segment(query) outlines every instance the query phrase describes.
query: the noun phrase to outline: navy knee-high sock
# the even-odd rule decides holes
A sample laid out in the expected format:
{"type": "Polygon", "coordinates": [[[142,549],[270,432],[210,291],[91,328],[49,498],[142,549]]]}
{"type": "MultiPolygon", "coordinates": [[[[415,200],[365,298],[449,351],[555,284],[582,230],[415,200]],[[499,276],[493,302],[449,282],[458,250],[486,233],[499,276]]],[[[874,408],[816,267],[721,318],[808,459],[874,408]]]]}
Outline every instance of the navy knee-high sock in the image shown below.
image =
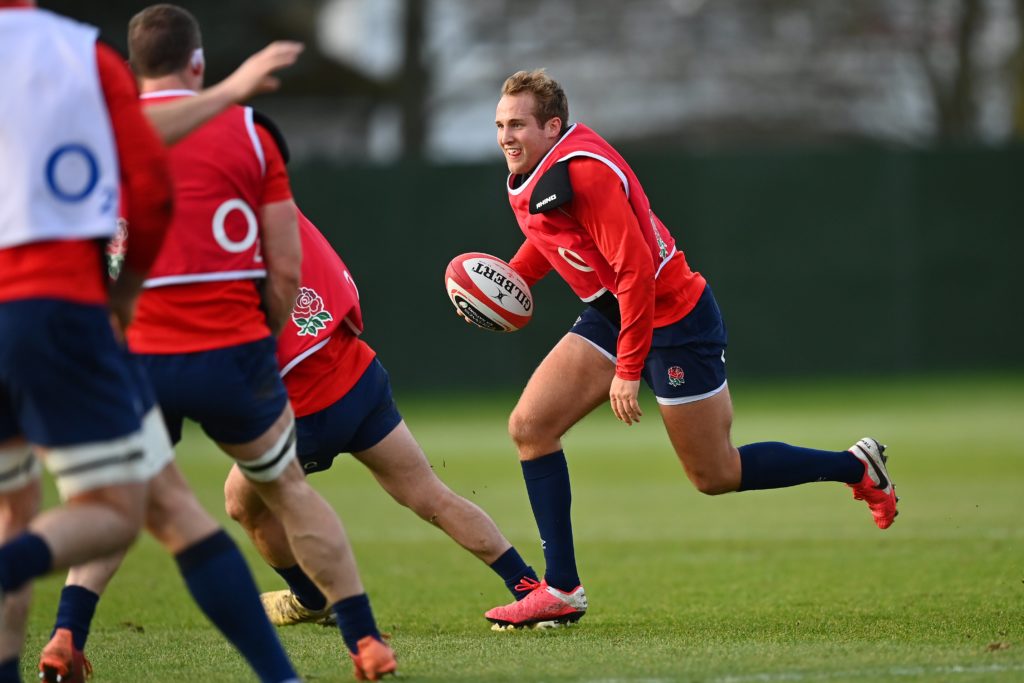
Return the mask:
{"type": "Polygon", "coordinates": [[[62,589],[60,597],[54,629],[65,628],[71,632],[75,649],[84,651],[93,618],[99,598],[98,594],[81,586],[73,585],[67,585],[62,589]]]}
{"type": "Polygon", "coordinates": [[[760,442],[739,447],[742,468],[740,490],[772,489],[819,481],[834,481],[848,483],[858,483],[864,474],[864,463],[848,451],[835,452],[798,447],[779,442],[760,442]]]}
{"type": "Polygon", "coordinates": [[[327,599],[297,563],[293,567],[281,568],[272,567],[287,583],[291,591],[302,605],[311,610],[318,611],[323,609],[327,604],[327,599]]]}
{"type": "Polygon", "coordinates": [[[238,548],[224,530],[220,530],[178,553],[175,558],[186,584],[196,603],[210,620],[238,650],[248,662],[262,682],[298,681],[297,676],[262,607],[254,580],[238,548]]]}
{"type": "Polygon", "coordinates": [[[367,636],[372,636],[380,641],[381,637],[375,621],[367,594],[364,593],[341,600],[333,605],[332,609],[347,647],[351,653],[358,654],[358,641],[367,636]]]}
{"type": "Polygon", "coordinates": [[[23,683],[20,674],[20,660],[16,655],[14,658],[0,662],[0,683],[23,683]]]}
{"type": "Polygon", "coordinates": [[[49,572],[52,567],[52,554],[45,540],[37,534],[25,531],[0,547],[0,590],[8,593],[16,591],[29,581],[49,572]]]}
{"type": "Polygon", "coordinates": [[[546,562],[545,578],[549,585],[564,591],[570,591],[580,584],[575,560],[570,512],[571,504],[571,491],[567,463],[563,451],[560,450],[536,459],[521,462],[522,469],[528,495],[542,541],[542,547],[546,562]]]}
{"type": "Polygon", "coordinates": [[[514,588],[526,577],[537,581],[538,577],[532,567],[526,564],[514,546],[505,551],[499,558],[489,565],[502,579],[508,589],[517,601],[525,597],[529,591],[518,591],[514,588]]]}

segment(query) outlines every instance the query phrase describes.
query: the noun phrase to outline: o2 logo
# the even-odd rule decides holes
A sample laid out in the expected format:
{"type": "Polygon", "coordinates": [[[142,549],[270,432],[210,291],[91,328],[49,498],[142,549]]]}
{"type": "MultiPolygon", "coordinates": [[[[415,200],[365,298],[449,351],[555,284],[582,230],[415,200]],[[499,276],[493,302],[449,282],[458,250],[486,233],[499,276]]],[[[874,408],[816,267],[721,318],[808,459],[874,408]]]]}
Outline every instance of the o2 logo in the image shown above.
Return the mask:
{"type": "Polygon", "coordinates": [[[593,272],[594,269],[586,264],[586,263],[580,255],[573,251],[563,247],[558,247],[558,253],[569,265],[578,270],[584,272],[593,272]]]}
{"type": "Polygon", "coordinates": [[[231,253],[241,253],[251,248],[256,242],[258,235],[258,220],[251,207],[243,199],[234,198],[226,201],[219,206],[213,215],[212,226],[214,239],[221,248],[231,253]],[[226,223],[228,216],[235,211],[239,211],[246,222],[246,231],[240,240],[234,240],[227,234],[226,223]]]}
{"type": "MultiPolygon", "coordinates": [[[[46,160],[45,175],[48,188],[58,200],[69,203],[75,203],[83,201],[93,193],[97,186],[100,174],[98,162],[94,153],[84,145],[76,143],[69,143],[57,147],[46,160]]],[[[116,195],[113,190],[107,189],[103,207],[104,211],[112,209],[116,195]]]]}

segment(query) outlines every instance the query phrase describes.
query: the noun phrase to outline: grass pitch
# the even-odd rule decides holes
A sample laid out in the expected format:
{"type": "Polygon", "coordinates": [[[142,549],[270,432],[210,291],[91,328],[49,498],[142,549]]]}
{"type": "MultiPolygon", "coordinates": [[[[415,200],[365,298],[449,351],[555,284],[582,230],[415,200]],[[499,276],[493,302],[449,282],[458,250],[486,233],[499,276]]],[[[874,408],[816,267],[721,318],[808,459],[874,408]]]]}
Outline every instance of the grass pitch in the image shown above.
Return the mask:
{"type": "MultiPolygon", "coordinates": [[[[391,501],[358,463],[344,458],[312,480],[345,520],[381,629],[392,634],[402,678],[419,681],[534,681],[766,683],[796,681],[1021,681],[1024,674],[1024,379],[935,379],[731,386],[736,404],[735,443],[772,439],[825,448],[844,448],[866,434],[889,444],[891,473],[901,497],[901,516],[889,531],[877,531],[865,506],[839,484],[824,483],[783,490],[704,497],[691,488],[671,451],[649,394],[640,397],[646,414],[641,424],[626,429],[601,408],[566,437],[565,444],[573,480],[577,557],[592,609],[576,627],[548,632],[491,632],[481,612],[510,598],[496,575],[437,531],[391,501]]],[[[101,602],[87,651],[95,667],[94,681],[250,681],[251,673],[190,601],[172,562],[151,539],[141,539],[101,602]]],[[[543,570],[541,550],[513,449],[505,436],[505,419],[515,397],[403,399],[398,404],[444,481],[488,511],[528,561],[543,570]]],[[[282,587],[222,513],[221,484],[229,463],[193,430],[179,451],[179,461],[204,503],[222,519],[245,552],[263,590],[282,587]]],[[[351,668],[335,630],[303,625],[278,631],[301,674],[309,681],[351,681],[351,668]]],[[[23,664],[26,681],[34,679],[35,656],[48,638],[61,577],[39,582],[23,664]]]]}

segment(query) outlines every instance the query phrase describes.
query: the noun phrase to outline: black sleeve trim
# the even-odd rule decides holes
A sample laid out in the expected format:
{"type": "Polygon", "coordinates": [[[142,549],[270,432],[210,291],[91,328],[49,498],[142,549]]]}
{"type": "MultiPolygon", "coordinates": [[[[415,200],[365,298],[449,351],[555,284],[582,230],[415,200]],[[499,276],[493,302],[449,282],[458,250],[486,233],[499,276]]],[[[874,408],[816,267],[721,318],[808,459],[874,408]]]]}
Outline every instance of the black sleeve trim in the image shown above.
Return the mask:
{"type": "Polygon", "coordinates": [[[588,304],[599,312],[613,325],[617,328],[621,328],[621,316],[617,298],[607,291],[595,299],[588,304]]]}

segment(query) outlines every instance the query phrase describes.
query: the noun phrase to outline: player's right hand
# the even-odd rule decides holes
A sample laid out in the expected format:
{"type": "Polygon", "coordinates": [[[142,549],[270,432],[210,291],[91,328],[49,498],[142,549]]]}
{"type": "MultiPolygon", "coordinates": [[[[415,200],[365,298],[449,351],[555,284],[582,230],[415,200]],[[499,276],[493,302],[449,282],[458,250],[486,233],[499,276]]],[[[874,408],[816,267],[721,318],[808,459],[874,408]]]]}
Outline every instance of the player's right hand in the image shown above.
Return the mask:
{"type": "Polygon", "coordinates": [[[115,336],[119,341],[124,342],[126,329],[133,319],[137,297],[128,298],[126,297],[111,297],[109,304],[110,310],[110,317],[111,323],[115,336]]]}
{"type": "Polygon", "coordinates": [[[639,421],[642,414],[638,401],[639,380],[626,380],[616,376],[612,382],[609,393],[610,405],[617,419],[629,426],[639,421]]]}
{"type": "Polygon", "coordinates": [[[141,292],[145,276],[138,273],[129,267],[125,266],[121,270],[117,279],[111,282],[109,290],[108,305],[115,330],[115,334],[122,338],[125,331],[133,319],[138,298],[141,292]]]}

